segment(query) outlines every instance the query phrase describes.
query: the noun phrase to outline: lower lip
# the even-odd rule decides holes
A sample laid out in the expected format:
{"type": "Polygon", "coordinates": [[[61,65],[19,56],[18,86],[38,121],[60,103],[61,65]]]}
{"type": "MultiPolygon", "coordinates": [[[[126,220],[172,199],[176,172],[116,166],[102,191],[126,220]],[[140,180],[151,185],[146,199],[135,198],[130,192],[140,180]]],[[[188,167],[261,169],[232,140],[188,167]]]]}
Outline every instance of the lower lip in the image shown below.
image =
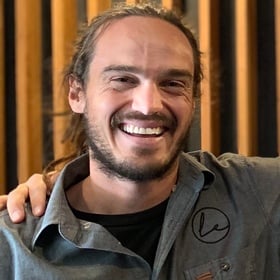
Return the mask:
{"type": "Polygon", "coordinates": [[[164,134],[163,134],[159,136],[154,136],[146,135],[148,136],[142,135],[134,135],[126,133],[122,131],[121,131],[122,136],[124,136],[124,141],[127,141],[127,139],[130,143],[135,144],[147,146],[155,145],[162,141],[163,137],[164,134]]]}

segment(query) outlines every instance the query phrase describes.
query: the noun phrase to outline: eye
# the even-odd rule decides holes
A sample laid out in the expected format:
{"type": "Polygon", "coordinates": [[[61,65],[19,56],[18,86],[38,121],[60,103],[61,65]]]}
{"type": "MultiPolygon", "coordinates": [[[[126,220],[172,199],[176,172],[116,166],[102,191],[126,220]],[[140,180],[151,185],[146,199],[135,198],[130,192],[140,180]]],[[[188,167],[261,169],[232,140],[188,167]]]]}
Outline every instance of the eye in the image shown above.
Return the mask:
{"type": "Polygon", "coordinates": [[[191,90],[191,86],[190,83],[182,80],[171,79],[173,80],[166,80],[161,82],[160,84],[160,88],[166,92],[169,93],[179,95],[184,95],[188,94],[191,90]]]}
{"type": "Polygon", "coordinates": [[[173,87],[183,87],[184,89],[185,85],[183,82],[174,80],[172,80],[164,82],[165,87],[166,86],[173,87]]]}
{"type": "Polygon", "coordinates": [[[132,81],[132,79],[128,77],[116,77],[118,78],[113,78],[112,81],[114,82],[127,83],[131,83],[132,81]]]}
{"type": "Polygon", "coordinates": [[[136,86],[138,82],[136,78],[128,76],[115,76],[110,79],[110,84],[113,89],[117,91],[123,91],[127,90],[136,86]]]}

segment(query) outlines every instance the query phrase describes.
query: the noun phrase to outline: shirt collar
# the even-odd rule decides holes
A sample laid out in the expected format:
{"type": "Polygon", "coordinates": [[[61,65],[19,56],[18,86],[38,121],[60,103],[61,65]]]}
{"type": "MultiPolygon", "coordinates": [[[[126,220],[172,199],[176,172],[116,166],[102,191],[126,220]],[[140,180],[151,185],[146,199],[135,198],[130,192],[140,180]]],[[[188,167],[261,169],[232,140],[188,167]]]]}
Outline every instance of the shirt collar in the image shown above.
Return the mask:
{"type": "Polygon", "coordinates": [[[206,167],[201,161],[201,154],[203,154],[203,152],[199,151],[194,151],[196,152],[186,153],[182,153],[180,162],[179,179],[182,175],[185,179],[185,176],[190,176],[192,177],[199,176],[199,174],[203,174],[204,183],[203,184],[203,188],[208,188],[212,183],[215,179],[215,174],[206,167]]]}
{"type": "Polygon", "coordinates": [[[33,239],[32,244],[33,249],[38,239],[44,235],[44,230],[50,225],[58,225],[60,230],[61,227],[65,229],[64,232],[66,235],[68,231],[70,236],[66,236],[71,240],[76,237],[71,235],[75,234],[76,230],[67,230],[67,228],[71,229],[77,228],[77,229],[81,226],[79,221],[75,217],[70,208],[66,196],[65,191],[74,184],[86,178],[89,174],[89,159],[87,153],[66,165],[61,172],[55,184],[51,195],[48,203],[46,211],[44,215],[40,220],[36,228],[33,239]]]}
{"type": "MultiPolygon", "coordinates": [[[[79,220],[75,217],[68,204],[65,191],[74,184],[86,178],[89,174],[89,157],[87,153],[66,165],[59,176],[55,184],[51,195],[48,204],[45,214],[40,220],[36,228],[33,239],[32,245],[33,249],[39,239],[44,236],[44,230],[51,225],[58,225],[59,230],[63,228],[64,235],[68,235],[67,238],[71,240],[75,239],[75,234],[81,226],[79,220]],[[73,230],[66,230],[71,229],[73,230]]],[[[180,164],[178,180],[178,185],[190,180],[190,178],[194,179],[202,176],[203,183],[199,184],[190,185],[191,189],[193,187],[195,192],[199,192],[202,188],[206,188],[214,179],[215,175],[202,164],[191,154],[183,154],[180,158],[180,164]]]]}

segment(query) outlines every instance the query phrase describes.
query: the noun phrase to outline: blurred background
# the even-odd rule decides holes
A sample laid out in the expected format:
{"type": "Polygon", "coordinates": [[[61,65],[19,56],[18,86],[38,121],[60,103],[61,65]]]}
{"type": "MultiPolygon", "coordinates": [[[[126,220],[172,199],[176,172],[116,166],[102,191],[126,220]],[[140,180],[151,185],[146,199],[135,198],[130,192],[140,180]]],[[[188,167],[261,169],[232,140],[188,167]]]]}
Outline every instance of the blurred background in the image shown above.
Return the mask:
{"type": "MultiPolygon", "coordinates": [[[[202,94],[201,99],[198,103],[195,119],[192,126],[190,138],[186,144],[186,151],[204,149],[212,152],[217,155],[226,152],[236,152],[251,156],[278,156],[280,148],[280,0],[157,0],[152,2],[160,4],[169,9],[173,9],[184,16],[199,40],[205,77],[201,86],[202,94]]],[[[66,99],[67,93],[61,83],[62,72],[68,62],[79,27],[99,13],[120,2],[131,4],[140,2],[136,0],[119,1],[113,0],[0,0],[0,193],[5,193],[36,172],[40,172],[49,161],[65,154],[70,147],[60,143],[69,117],[66,99]]]]}

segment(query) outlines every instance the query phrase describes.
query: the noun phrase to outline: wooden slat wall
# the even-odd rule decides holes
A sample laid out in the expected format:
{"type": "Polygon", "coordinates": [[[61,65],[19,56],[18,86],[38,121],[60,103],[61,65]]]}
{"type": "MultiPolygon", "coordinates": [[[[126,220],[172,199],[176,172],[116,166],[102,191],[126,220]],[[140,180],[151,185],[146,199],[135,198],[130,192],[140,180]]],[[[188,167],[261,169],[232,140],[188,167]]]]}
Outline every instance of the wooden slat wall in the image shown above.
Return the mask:
{"type": "Polygon", "coordinates": [[[71,55],[74,40],[76,39],[78,22],[77,7],[77,0],[64,0],[62,1],[52,0],[51,5],[52,38],[52,42],[53,84],[53,112],[58,115],[54,118],[53,125],[54,133],[53,137],[54,149],[54,157],[57,158],[61,157],[69,152],[70,147],[61,143],[67,124],[68,118],[63,114],[69,110],[67,98],[67,93],[63,85],[63,79],[62,81],[64,67],[69,63],[69,59],[71,55]]]}
{"type": "Polygon", "coordinates": [[[87,0],[87,16],[88,20],[90,20],[94,17],[98,15],[99,13],[104,11],[110,8],[111,6],[111,0],[107,0],[97,1],[87,0]]]}
{"type": "Polygon", "coordinates": [[[276,38],[275,42],[276,46],[276,79],[277,97],[277,126],[278,132],[277,130],[278,148],[278,153],[280,156],[280,0],[275,0],[275,28],[276,32],[275,36],[276,38]]]}
{"type": "Polygon", "coordinates": [[[126,4],[131,5],[139,3],[139,0],[126,0],[126,4]]]}
{"type": "Polygon", "coordinates": [[[167,9],[170,9],[175,11],[180,14],[182,14],[184,1],[178,0],[162,0],[161,2],[163,7],[167,9]]]}
{"type": "Polygon", "coordinates": [[[5,92],[4,79],[5,81],[4,72],[4,0],[0,0],[0,194],[3,194],[5,191],[5,169],[6,171],[5,164],[5,107],[4,103],[5,101],[4,96],[5,92]]]}
{"type": "Polygon", "coordinates": [[[219,40],[218,33],[218,8],[219,0],[200,0],[198,9],[199,19],[199,35],[200,49],[202,52],[202,58],[203,70],[205,77],[201,85],[202,96],[201,97],[201,148],[205,150],[213,152],[215,154],[219,154],[219,114],[218,116],[219,108],[217,82],[215,79],[217,69],[215,63],[218,51],[218,44],[219,40]]]}
{"type": "MultiPolygon", "coordinates": [[[[19,181],[23,181],[33,173],[40,172],[42,165],[42,118],[41,101],[42,84],[41,36],[43,36],[41,28],[41,1],[35,0],[15,0],[15,33],[16,91],[18,170],[19,181]]],[[[257,70],[256,51],[257,47],[256,32],[257,17],[256,12],[257,0],[236,0],[233,13],[235,25],[234,43],[235,55],[234,67],[236,71],[236,79],[233,84],[236,85],[236,124],[238,151],[243,154],[250,155],[257,154],[257,90],[256,86],[257,76],[257,70]]],[[[219,13],[222,1],[217,0],[199,0],[197,13],[200,47],[203,53],[203,59],[205,78],[202,84],[201,117],[201,148],[220,154],[220,136],[223,132],[220,127],[219,113],[221,109],[219,103],[219,93],[217,87],[216,74],[218,70],[215,59],[219,56],[220,31],[219,13]]],[[[73,42],[76,37],[79,18],[77,5],[81,2],[75,0],[51,0],[52,48],[53,110],[58,114],[68,111],[67,93],[62,85],[62,71],[68,63],[72,50],[73,42]]],[[[5,183],[5,157],[4,129],[5,115],[4,62],[4,32],[9,32],[7,27],[3,32],[4,4],[5,0],[0,0],[0,192],[6,191],[2,187],[5,183]]],[[[280,0],[275,0],[275,25],[277,81],[278,131],[278,151],[280,152],[280,20],[280,0]]],[[[66,153],[68,148],[60,143],[67,124],[67,117],[57,116],[54,120],[54,157],[58,158],[66,153]]],[[[86,16],[90,18],[112,6],[115,0],[85,0],[86,6],[86,16]]],[[[178,0],[162,0],[162,5],[168,8],[188,7],[186,2],[178,0]]],[[[125,0],[129,4],[135,4],[140,0],[125,0]]]]}
{"type": "Polygon", "coordinates": [[[174,4],[175,1],[174,0],[162,0],[162,6],[166,8],[167,9],[173,9],[174,7],[175,2],[174,4]]]}
{"type": "Polygon", "coordinates": [[[257,155],[257,92],[256,83],[257,79],[256,50],[256,0],[235,0],[235,12],[236,34],[235,38],[236,42],[236,86],[237,108],[237,114],[238,152],[245,155],[257,155]]]}
{"type": "Polygon", "coordinates": [[[42,165],[42,121],[41,98],[41,1],[33,0],[15,0],[16,36],[16,94],[17,126],[17,142],[18,164],[18,179],[21,181],[25,180],[34,172],[40,172],[42,165]]]}

